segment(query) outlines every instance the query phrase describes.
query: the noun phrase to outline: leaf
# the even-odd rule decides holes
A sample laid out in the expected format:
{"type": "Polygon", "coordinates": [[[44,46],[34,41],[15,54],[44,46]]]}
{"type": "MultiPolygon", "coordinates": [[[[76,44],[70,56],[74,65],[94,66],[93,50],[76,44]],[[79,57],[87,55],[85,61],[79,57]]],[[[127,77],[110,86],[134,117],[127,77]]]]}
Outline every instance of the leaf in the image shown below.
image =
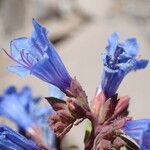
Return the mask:
{"type": "Polygon", "coordinates": [[[121,150],[129,150],[124,146],[119,149],[121,150]]]}
{"type": "Polygon", "coordinates": [[[65,109],[66,105],[66,101],[53,97],[45,97],[45,98],[55,111],[62,110],[60,109],[65,109]]]}
{"type": "Polygon", "coordinates": [[[85,122],[85,132],[84,143],[86,143],[86,142],[89,138],[91,134],[92,130],[92,125],[90,120],[88,119],[86,119],[85,122]]]}
{"type": "Polygon", "coordinates": [[[66,102],[64,100],[53,97],[45,97],[45,98],[50,104],[53,103],[62,103],[66,104],[66,102]]]}

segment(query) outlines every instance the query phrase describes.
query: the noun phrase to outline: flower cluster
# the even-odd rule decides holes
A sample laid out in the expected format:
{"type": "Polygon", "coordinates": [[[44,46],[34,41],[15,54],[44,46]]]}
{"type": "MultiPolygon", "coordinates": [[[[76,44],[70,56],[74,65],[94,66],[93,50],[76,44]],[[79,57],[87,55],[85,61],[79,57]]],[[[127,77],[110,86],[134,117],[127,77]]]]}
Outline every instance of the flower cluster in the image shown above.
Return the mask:
{"type": "Polygon", "coordinates": [[[102,78],[95,96],[90,106],[85,92],[78,81],[70,76],[54,47],[47,37],[48,31],[36,21],[33,19],[34,30],[30,38],[19,38],[11,41],[11,54],[9,54],[4,50],[8,56],[14,60],[18,65],[7,68],[11,71],[23,76],[29,73],[34,75],[42,80],[55,86],[65,93],[67,97],[66,101],[58,97],[56,99],[55,94],[46,98],[54,110],[54,114],[50,115],[50,125],[58,137],[62,138],[71,129],[73,125],[77,125],[85,119],[87,119],[91,122],[85,122],[88,127],[86,129],[84,142],[85,144],[85,150],[118,150],[137,149],[146,150],[150,149],[150,119],[134,120],[128,116],[129,96],[118,96],[117,91],[121,82],[129,72],[146,68],[149,62],[148,60],[137,58],[139,47],[135,38],[130,38],[123,42],[119,42],[119,37],[117,33],[113,33],[108,40],[108,46],[106,47],[106,51],[102,56],[104,66],[102,78]]]}

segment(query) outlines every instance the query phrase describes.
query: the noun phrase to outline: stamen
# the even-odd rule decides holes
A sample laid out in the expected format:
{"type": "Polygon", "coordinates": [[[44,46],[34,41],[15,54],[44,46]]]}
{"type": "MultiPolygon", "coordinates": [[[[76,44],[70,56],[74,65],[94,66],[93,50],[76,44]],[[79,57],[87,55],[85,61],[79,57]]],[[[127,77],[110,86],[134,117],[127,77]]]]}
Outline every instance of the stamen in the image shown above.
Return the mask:
{"type": "Polygon", "coordinates": [[[15,59],[3,48],[0,50],[3,50],[8,57],[17,63],[26,68],[29,69],[29,67],[21,63],[15,59]]]}
{"type": "Polygon", "coordinates": [[[32,65],[27,59],[25,55],[24,50],[23,50],[20,52],[21,56],[21,57],[25,64],[29,67],[33,66],[32,65]]]}

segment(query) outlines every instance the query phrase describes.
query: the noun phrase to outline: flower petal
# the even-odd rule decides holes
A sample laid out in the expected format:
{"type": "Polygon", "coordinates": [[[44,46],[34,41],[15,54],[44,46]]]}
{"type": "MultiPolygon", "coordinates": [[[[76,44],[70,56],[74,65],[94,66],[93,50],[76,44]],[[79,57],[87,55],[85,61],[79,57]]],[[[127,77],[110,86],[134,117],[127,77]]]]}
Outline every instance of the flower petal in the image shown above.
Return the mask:
{"type": "Polygon", "coordinates": [[[150,150],[150,129],[148,130],[145,132],[144,132],[142,136],[143,136],[142,139],[141,144],[140,142],[141,148],[141,150],[150,150]]]}
{"type": "Polygon", "coordinates": [[[35,19],[32,19],[32,23],[34,27],[34,30],[32,34],[31,39],[35,39],[34,40],[41,49],[42,50],[43,49],[44,50],[46,46],[49,42],[47,37],[48,33],[48,30],[37,22],[35,19]]]}
{"type": "Polygon", "coordinates": [[[132,38],[128,39],[124,42],[122,48],[123,46],[123,48],[127,53],[129,55],[133,57],[137,56],[139,49],[139,47],[136,39],[135,38],[132,38]]]}
{"type": "Polygon", "coordinates": [[[11,56],[17,60],[17,61],[21,61],[22,59],[20,54],[21,50],[24,50],[22,49],[26,50],[30,49],[28,47],[28,38],[24,37],[21,38],[15,39],[10,42],[11,54],[11,56]]]}
{"type": "Polygon", "coordinates": [[[41,61],[34,66],[32,67],[31,74],[33,74],[44,81],[52,84],[56,86],[63,91],[64,91],[68,88],[70,87],[71,82],[71,78],[68,73],[69,72],[66,72],[65,68],[62,68],[57,61],[57,59],[53,60],[54,58],[50,59],[46,59],[42,61],[41,61]]]}
{"type": "Polygon", "coordinates": [[[36,144],[32,141],[27,139],[23,136],[14,131],[8,127],[4,125],[0,125],[0,149],[11,150],[25,150],[23,149],[30,150],[41,150],[40,148],[36,146],[36,144]]]}
{"type": "Polygon", "coordinates": [[[140,144],[143,138],[143,133],[148,130],[149,130],[150,126],[150,119],[139,119],[141,120],[136,120],[128,121],[123,128],[124,132],[128,135],[134,139],[139,143],[137,144],[140,144]]]}
{"type": "Polygon", "coordinates": [[[41,57],[41,55],[43,55],[42,49],[37,46],[36,42],[31,39],[33,38],[29,38],[23,37],[22,38],[18,38],[11,41],[10,45],[11,49],[11,56],[16,60],[19,62],[24,63],[24,61],[22,55],[22,51],[27,55],[25,59],[29,59],[29,62],[31,58],[32,60],[32,61],[36,62],[37,61],[33,59],[37,58],[35,59],[40,59],[41,57]]]}
{"type": "Polygon", "coordinates": [[[142,69],[146,68],[149,63],[149,60],[141,59],[142,60],[138,60],[136,64],[136,69],[142,69]]]}
{"type": "Polygon", "coordinates": [[[29,74],[31,72],[29,70],[24,67],[20,66],[10,66],[6,68],[8,69],[8,70],[19,75],[19,76],[23,77],[29,74]]]}
{"type": "Polygon", "coordinates": [[[112,34],[109,38],[108,41],[109,44],[107,48],[108,52],[109,55],[113,55],[117,47],[119,40],[119,34],[115,32],[113,33],[112,34]]]}

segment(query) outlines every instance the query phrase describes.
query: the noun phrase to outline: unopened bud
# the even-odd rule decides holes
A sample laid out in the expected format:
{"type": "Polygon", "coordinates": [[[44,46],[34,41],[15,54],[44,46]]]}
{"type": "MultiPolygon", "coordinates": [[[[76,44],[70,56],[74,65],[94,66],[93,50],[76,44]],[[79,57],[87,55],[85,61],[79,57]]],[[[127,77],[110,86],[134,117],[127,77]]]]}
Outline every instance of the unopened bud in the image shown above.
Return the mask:
{"type": "Polygon", "coordinates": [[[109,141],[104,139],[103,138],[97,146],[97,150],[99,148],[101,150],[101,149],[104,150],[110,150],[112,146],[111,141],[109,141]]]}
{"type": "Polygon", "coordinates": [[[124,146],[126,146],[126,145],[125,141],[120,138],[121,137],[116,137],[114,141],[113,142],[113,146],[118,149],[124,146]]]}
{"type": "Polygon", "coordinates": [[[62,130],[67,126],[65,124],[61,122],[57,122],[53,127],[54,132],[56,132],[60,130],[62,130]]]}

